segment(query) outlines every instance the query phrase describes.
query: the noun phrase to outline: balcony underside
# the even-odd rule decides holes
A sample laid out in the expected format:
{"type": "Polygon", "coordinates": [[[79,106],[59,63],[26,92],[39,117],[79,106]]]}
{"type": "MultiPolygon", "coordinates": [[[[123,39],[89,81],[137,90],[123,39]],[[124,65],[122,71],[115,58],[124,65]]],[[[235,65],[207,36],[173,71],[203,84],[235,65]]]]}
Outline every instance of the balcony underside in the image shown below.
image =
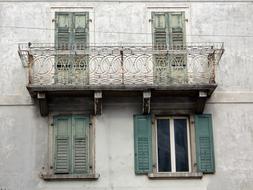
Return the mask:
{"type": "Polygon", "coordinates": [[[47,116],[49,112],[60,112],[62,113],[71,111],[74,112],[79,112],[98,115],[102,113],[103,105],[104,102],[130,103],[134,103],[139,106],[140,110],[145,114],[153,113],[156,114],[185,114],[202,113],[204,109],[206,101],[211,95],[217,86],[216,84],[210,84],[208,85],[186,85],[156,86],[152,85],[148,86],[96,86],[53,86],[37,86],[31,85],[27,86],[31,96],[39,100],[40,110],[42,116],[47,116]]]}

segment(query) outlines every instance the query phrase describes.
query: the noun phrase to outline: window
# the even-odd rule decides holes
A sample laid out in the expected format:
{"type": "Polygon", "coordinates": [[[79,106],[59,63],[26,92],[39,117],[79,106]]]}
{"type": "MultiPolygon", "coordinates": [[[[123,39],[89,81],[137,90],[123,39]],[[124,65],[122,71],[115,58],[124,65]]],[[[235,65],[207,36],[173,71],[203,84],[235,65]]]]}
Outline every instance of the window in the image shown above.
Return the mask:
{"type": "Polygon", "coordinates": [[[159,84],[161,83],[174,82],[187,82],[187,74],[186,76],[187,70],[186,66],[187,60],[187,56],[185,48],[186,44],[185,23],[185,16],[184,12],[152,12],[152,28],[153,48],[158,51],[153,55],[154,63],[154,72],[155,82],[159,84]]]}
{"type": "Polygon", "coordinates": [[[94,165],[94,142],[93,144],[94,136],[94,130],[90,122],[90,118],[86,116],[80,115],[58,115],[53,117],[52,133],[51,139],[52,149],[50,154],[52,155],[51,169],[46,175],[42,176],[45,179],[66,179],[96,178],[95,174],[94,165]]]}
{"type": "Polygon", "coordinates": [[[188,118],[182,117],[170,117],[166,118],[164,117],[162,118],[157,118],[156,123],[156,145],[157,163],[158,167],[157,168],[157,172],[187,172],[191,171],[190,166],[191,166],[190,161],[190,155],[189,129],[188,118]]]}
{"type": "Polygon", "coordinates": [[[147,115],[134,115],[134,134],[135,156],[135,174],[148,174],[149,177],[201,177],[203,173],[214,173],[214,155],[213,148],[212,125],[211,114],[205,114],[201,115],[198,115],[186,117],[176,116],[163,117],[147,115]],[[193,166],[197,165],[197,168],[193,166]]]}
{"type": "Polygon", "coordinates": [[[88,65],[89,57],[87,52],[88,48],[89,40],[89,14],[86,12],[55,12],[55,44],[58,54],[56,57],[55,74],[55,83],[68,84],[77,84],[84,83],[84,84],[88,83],[88,65]]]}

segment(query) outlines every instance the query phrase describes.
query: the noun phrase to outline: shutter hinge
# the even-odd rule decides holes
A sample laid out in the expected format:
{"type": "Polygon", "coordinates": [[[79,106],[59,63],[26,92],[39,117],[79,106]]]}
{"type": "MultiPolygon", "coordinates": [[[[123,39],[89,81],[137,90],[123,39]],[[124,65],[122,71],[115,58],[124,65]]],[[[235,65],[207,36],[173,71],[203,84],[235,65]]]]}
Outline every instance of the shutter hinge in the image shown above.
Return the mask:
{"type": "Polygon", "coordinates": [[[92,127],[92,123],[90,121],[89,123],[89,127],[92,127]]]}
{"type": "Polygon", "coordinates": [[[188,22],[188,19],[185,19],[185,22],[188,22]]]}
{"type": "Polygon", "coordinates": [[[155,20],[153,19],[149,19],[149,22],[153,22],[155,20]]]}
{"type": "Polygon", "coordinates": [[[51,122],[51,126],[54,126],[53,122],[52,124],[51,122]]]}
{"type": "Polygon", "coordinates": [[[88,19],[90,20],[88,21],[92,23],[92,19],[88,19]]]}

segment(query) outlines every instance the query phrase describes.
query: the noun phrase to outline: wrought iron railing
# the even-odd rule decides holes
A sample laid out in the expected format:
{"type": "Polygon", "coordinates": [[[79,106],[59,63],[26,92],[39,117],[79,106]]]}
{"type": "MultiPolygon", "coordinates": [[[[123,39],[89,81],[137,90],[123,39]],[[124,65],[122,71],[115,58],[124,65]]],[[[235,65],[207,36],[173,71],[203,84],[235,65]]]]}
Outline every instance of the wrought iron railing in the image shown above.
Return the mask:
{"type": "Polygon", "coordinates": [[[99,46],[95,45],[85,46],[76,44],[70,45],[69,44],[56,47],[52,44],[29,44],[19,44],[19,48],[18,52],[22,62],[28,71],[29,81],[29,85],[77,85],[81,86],[96,85],[161,85],[184,84],[211,84],[215,83],[215,67],[219,62],[224,50],[223,43],[189,43],[185,46],[176,46],[170,47],[163,44],[154,46],[150,45],[143,45],[133,46],[129,45],[119,46],[99,46]]]}

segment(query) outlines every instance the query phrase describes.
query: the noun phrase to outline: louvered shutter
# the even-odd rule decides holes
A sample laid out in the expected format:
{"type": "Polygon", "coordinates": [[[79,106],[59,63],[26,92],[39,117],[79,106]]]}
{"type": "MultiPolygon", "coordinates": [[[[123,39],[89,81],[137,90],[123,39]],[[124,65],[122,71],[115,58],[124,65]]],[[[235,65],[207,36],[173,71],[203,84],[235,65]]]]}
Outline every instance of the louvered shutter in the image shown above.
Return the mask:
{"type": "Polygon", "coordinates": [[[187,56],[185,46],[185,17],[183,12],[176,12],[172,13],[168,13],[169,37],[169,45],[171,50],[174,50],[170,53],[168,57],[168,61],[170,66],[170,75],[172,79],[173,82],[179,83],[183,83],[187,82],[187,75],[186,62],[187,62],[186,58],[187,56]]]}
{"type": "Polygon", "coordinates": [[[215,171],[214,153],[213,140],[212,121],[212,115],[210,114],[204,114],[202,115],[196,115],[195,118],[195,129],[196,143],[197,163],[198,171],[205,173],[214,173],[215,171]]]}
{"type": "Polygon", "coordinates": [[[55,40],[57,49],[67,49],[69,48],[69,44],[71,44],[72,32],[72,22],[71,15],[70,13],[66,13],[56,12],[55,31],[55,40]]]}
{"type": "Polygon", "coordinates": [[[81,116],[73,116],[72,121],[73,141],[73,160],[72,158],[73,166],[73,173],[80,174],[85,174],[89,173],[89,121],[87,117],[81,116]]]}
{"type": "Polygon", "coordinates": [[[135,173],[138,174],[144,174],[148,173],[152,171],[152,146],[151,125],[151,116],[149,115],[135,115],[134,118],[134,141],[135,161],[135,173]]]}
{"type": "Polygon", "coordinates": [[[70,168],[71,156],[70,158],[71,152],[71,118],[66,116],[62,116],[60,117],[54,118],[54,142],[55,146],[54,157],[54,172],[57,174],[66,174],[70,173],[70,168]]]}
{"type": "Polygon", "coordinates": [[[166,50],[167,50],[168,40],[167,35],[168,37],[168,25],[166,21],[168,16],[164,13],[152,13],[153,29],[153,44],[154,50],[157,50],[157,53],[153,55],[154,63],[154,75],[155,83],[158,84],[165,82],[168,74],[168,58],[166,50]]]}
{"type": "Polygon", "coordinates": [[[82,54],[76,54],[74,58],[75,61],[74,66],[74,76],[73,83],[81,84],[79,83],[87,84],[88,82],[88,77],[89,73],[88,72],[88,66],[89,58],[88,51],[89,29],[89,17],[88,13],[73,13],[73,41],[75,45],[75,47],[77,51],[82,50],[82,54]]]}

